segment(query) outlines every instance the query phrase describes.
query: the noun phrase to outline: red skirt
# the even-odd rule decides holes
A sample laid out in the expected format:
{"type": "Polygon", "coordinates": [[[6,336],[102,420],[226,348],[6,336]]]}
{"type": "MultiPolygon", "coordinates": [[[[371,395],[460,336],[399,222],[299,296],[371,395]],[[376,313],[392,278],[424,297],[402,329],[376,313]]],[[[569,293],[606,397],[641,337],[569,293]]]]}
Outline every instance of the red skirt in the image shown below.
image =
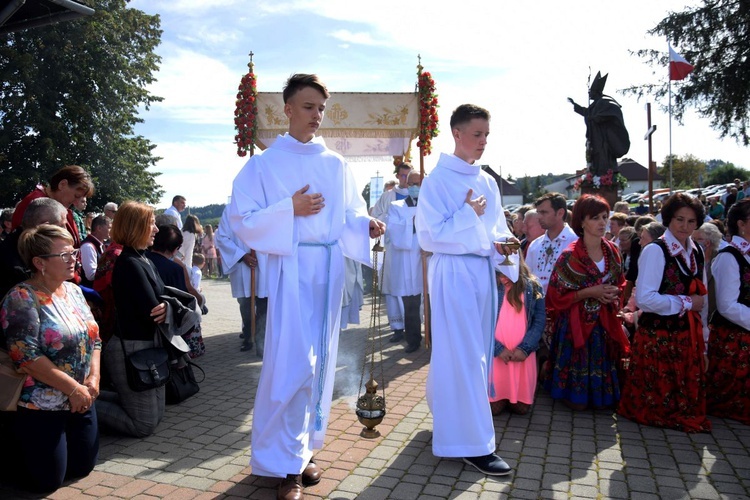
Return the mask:
{"type": "Polygon", "coordinates": [[[750,425],[750,332],[732,324],[727,324],[721,326],[711,325],[708,353],[709,359],[709,366],[706,376],[706,396],[708,413],[714,416],[733,419],[750,425]]]}
{"type": "Polygon", "coordinates": [[[711,423],[706,416],[705,379],[702,346],[688,328],[661,329],[658,323],[652,327],[639,326],[632,339],[628,376],[624,385],[618,409],[619,414],[638,423],[652,426],[676,429],[686,432],[707,432],[711,430],[711,423]]]}

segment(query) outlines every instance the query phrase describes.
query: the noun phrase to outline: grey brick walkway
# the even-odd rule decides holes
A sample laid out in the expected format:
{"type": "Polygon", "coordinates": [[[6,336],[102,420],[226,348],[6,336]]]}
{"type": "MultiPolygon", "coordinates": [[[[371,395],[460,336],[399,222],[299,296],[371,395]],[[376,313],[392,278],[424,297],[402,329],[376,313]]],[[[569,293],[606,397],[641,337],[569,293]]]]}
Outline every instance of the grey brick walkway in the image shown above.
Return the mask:
{"type": "MultiPolygon", "coordinates": [[[[540,391],[534,408],[526,417],[505,414],[495,419],[498,452],[515,470],[508,478],[488,478],[454,459],[438,459],[431,454],[431,417],[423,394],[430,353],[423,349],[411,355],[403,354],[403,346],[384,343],[384,368],[386,372],[388,415],[379,428],[383,436],[371,441],[359,437],[360,426],[352,410],[360,378],[369,309],[367,304],[361,314],[362,324],[342,331],[334,404],[326,444],[315,456],[325,472],[321,484],[305,490],[306,498],[357,499],[488,499],[508,498],[750,499],[750,428],[734,421],[713,418],[713,433],[696,435],[640,426],[606,412],[573,413],[540,391]]],[[[99,465],[89,477],[68,484],[49,498],[121,498],[216,499],[231,498],[274,499],[276,481],[252,476],[248,463],[253,404],[261,363],[254,354],[238,352],[240,321],[236,302],[231,298],[228,281],[207,280],[203,283],[211,313],[204,317],[204,335],[208,353],[197,361],[208,374],[199,394],[180,405],[167,407],[166,416],[154,435],[141,439],[102,435],[99,465]]],[[[35,498],[10,489],[0,488],[0,498],[35,498]]]]}

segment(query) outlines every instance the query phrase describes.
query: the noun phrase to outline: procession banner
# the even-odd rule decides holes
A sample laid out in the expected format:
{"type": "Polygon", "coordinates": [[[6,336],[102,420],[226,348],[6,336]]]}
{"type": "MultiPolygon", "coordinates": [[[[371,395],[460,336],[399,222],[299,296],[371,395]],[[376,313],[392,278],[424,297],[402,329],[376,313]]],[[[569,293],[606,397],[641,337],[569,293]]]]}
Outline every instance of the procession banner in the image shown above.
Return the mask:
{"type": "Polygon", "coordinates": [[[369,206],[373,208],[382,195],[384,186],[383,177],[379,176],[371,177],[370,184],[370,195],[369,206]]]}
{"type": "MultiPolygon", "coordinates": [[[[418,111],[418,93],[332,93],[327,102],[324,118],[317,134],[323,137],[329,148],[350,159],[379,161],[386,157],[405,156],[412,141],[417,135],[419,130],[418,111]]],[[[258,133],[256,142],[261,149],[265,149],[288,130],[288,120],[284,112],[283,98],[281,92],[259,92],[257,100],[257,117],[258,133]]]]}

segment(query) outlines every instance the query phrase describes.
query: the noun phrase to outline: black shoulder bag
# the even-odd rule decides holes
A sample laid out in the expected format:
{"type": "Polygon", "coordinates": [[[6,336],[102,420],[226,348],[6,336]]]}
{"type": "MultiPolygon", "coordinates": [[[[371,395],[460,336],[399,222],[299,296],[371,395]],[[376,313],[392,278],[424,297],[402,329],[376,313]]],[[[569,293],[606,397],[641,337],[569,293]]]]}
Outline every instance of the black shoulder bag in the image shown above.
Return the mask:
{"type": "Polygon", "coordinates": [[[136,392],[141,392],[161,387],[167,384],[170,377],[169,362],[169,358],[167,350],[162,347],[155,347],[143,349],[129,354],[127,354],[123,340],[119,336],[125,358],[125,363],[127,379],[130,389],[136,392]]]}
{"type": "Polygon", "coordinates": [[[199,383],[196,379],[193,367],[197,368],[203,375],[201,383],[205,380],[205,371],[198,365],[191,361],[188,355],[170,344],[167,346],[168,352],[170,377],[165,389],[165,396],[166,404],[177,404],[185,400],[199,392],[199,383]]]}

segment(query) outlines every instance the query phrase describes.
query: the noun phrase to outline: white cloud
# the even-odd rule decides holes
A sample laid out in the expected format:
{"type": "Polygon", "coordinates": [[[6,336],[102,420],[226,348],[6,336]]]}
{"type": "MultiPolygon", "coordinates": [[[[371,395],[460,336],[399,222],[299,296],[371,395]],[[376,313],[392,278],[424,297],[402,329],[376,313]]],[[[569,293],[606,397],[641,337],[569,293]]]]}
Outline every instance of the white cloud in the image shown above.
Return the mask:
{"type": "Polygon", "coordinates": [[[155,83],[150,87],[150,91],[155,95],[164,97],[164,101],[154,104],[152,108],[156,114],[164,114],[169,118],[186,123],[215,124],[225,125],[233,120],[237,88],[242,75],[232,70],[222,61],[197,52],[173,47],[168,47],[155,83]]]}
{"type": "Polygon", "coordinates": [[[386,44],[382,41],[378,41],[374,40],[371,34],[367,32],[363,32],[353,33],[348,30],[343,29],[341,30],[337,30],[331,33],[331,36],[336,39],[354,44],[375,46],[386,44]]]}
{"type": "Polygon", "coordinates": [[[206,44],[212,46],[232,45],[237,42],[240,37],[237,31],[230,30],[224,31],[218,31],[204,27],[199,27],[196,31],[185,34],[181,34],[176,37],[180,40],[192,43],[197,43],[206,44]]]}
{"type": "Polygon", "coordinates": [[[154,154],[163,158],[154,169],[163,173],[158,179],[166,193],[158,207],[166,208],[173,195],[180,194],[185,196],[190,206],[203,206],[214,203],[225,203],[230,195],[233,179],[248,159],[237,157],[235,146],[231,143],[231,139],[221,140],[213,140],[182,142],[160,142],[154,150],[154,154]]]}

